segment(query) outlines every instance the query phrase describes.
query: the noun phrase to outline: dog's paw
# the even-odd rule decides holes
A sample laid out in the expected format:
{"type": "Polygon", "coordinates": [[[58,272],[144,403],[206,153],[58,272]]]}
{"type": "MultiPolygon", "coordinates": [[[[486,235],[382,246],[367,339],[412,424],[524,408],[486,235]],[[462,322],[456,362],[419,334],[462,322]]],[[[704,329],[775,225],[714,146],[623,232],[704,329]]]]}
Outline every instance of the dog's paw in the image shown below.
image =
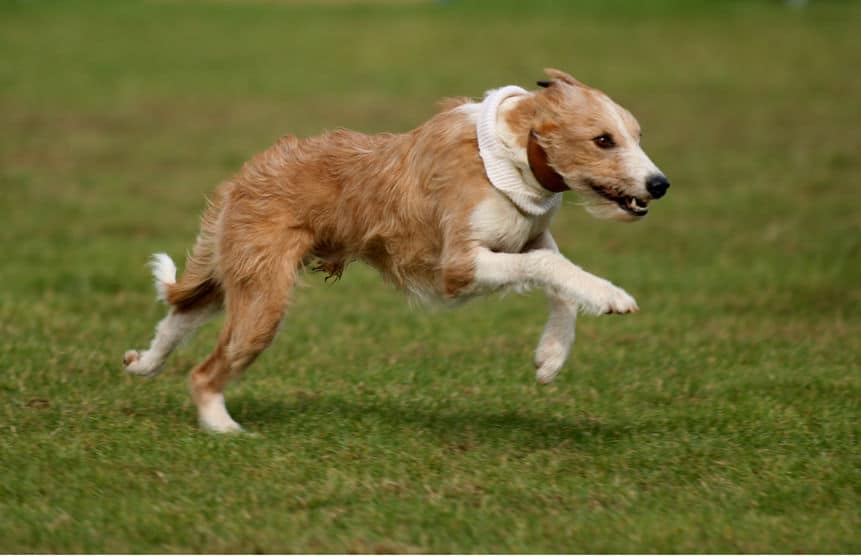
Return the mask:
{"type": "Polygon", "coordinates": [[[198,412],[199,424],[203,430],[211,433],[222,434],[236,434],[244,432],[243,428],[235,421],[231,417],[226,408],[222,394],[213,394],[205,397],[198,402],[198,412]]]}
{"type": "Polygon", "coordinates": [[[639,311],[639,308],[634,298],[625,291],[620,288],[613,286],[614,290],[610,298],[605,314],[618,314],[635,313],[639,311]]]}
{"type": "Polygon", "coordinates": [[[203,431],[214,434],[223,434],[228,435],[239,434],[251,436],[258,436],[253,433],[248,433],[237,423],[228,417],[228,420],[208,421],[202,418],[198,421],[203,431]]]}
{"type": "Polygon", "coordinates": [[[599,315],[606,314],[622,314],[639,312],[639,308],[634,298],[628,293],[612,284],[607,281],[600,294],[589,300],[581,305],[586,312],[599,315]]]}
{"type": "Polygon", "coordinates": [[[152,365],[147,359],[146,352],[141,353],[136,350],[129,350],[124,353],[123,359],[123,363],[125,371],[138,376],[151,377],[160,373],[162,369],[162,365],[152,365]]]}
{"type": "Polygon", "coordinates": [[[540,384],[548,384],[552,382],[558,374],[562,365],[557,365],[549,362],[545,362],[540,365],[537,365],[535,377],[537,382],[540,384]]]}
{"type": "Polygon", "coordinates": [[[123,359],[123,363],[124,367],[128,369],[129,366],[134,364],[140,357],[140,353],[136,350],[129,350],[124,353],[123,359]]]}
{"type": "Polygon", "coordinates": [[[557,341],[543,339],[536,351],[534,361],[536,372],[536,380],[542,384],[547,384],[553,381],[561,369],[567,359],[569,349],[564,345],[557,341]]]}

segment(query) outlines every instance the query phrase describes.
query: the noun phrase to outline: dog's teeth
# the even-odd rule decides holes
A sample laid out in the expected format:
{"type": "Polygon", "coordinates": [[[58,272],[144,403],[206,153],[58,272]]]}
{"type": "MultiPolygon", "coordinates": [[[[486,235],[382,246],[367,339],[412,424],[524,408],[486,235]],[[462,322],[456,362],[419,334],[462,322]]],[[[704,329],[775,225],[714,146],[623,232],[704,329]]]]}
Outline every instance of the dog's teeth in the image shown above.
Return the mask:
{"type": "Polygon", "coordinates": [[[625,206],[632,212],[637,214],[644,213],[648,210],[648,203],[641,200],[635,197],[628,197],[625,202],[625,206]]]}

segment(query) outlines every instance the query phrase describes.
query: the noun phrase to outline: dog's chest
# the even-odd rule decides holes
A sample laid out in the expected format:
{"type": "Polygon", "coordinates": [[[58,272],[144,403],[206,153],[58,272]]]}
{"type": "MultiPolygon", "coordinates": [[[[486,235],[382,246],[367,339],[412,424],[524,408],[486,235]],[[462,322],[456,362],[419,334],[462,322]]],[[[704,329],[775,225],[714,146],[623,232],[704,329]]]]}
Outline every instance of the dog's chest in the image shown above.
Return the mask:
{"type": "Polygon", "coordinates": [[[471,216],[471,223],[475,237],[482,245],[494,251],[514,253],[521,252],[528,242],[538,236],[547,228],[556,209],[552,209],[543,215],[535,216],[526,215],[520,211],[510,202],[498,194],[488,197],[477,206],[471,216]]]}

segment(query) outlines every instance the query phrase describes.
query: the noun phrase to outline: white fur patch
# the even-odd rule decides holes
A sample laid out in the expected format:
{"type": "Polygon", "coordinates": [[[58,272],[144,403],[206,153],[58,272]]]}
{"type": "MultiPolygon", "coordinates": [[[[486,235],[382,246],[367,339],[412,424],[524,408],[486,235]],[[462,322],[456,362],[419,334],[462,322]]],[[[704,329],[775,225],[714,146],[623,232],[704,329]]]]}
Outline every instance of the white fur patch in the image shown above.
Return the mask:
{"type": "Polygon", "coordinates": [[[550,315],[543,332],[535,354],[536,377],[537,381],[543,384],[551,382],[556,376],[568,357],[575,338],[575,327],[577,312],[577,307],[564,302],[561,298],[549,295],[550,307],[550,315]]]}
{"type": "MultiPolygon", "coordinates": [[[[550,314],[535,353],[536,378],[539,383],[546,384],[552,381],[559,372],[568,357],[575,338],[575,329],[578,307],[567,302],[562,298],[548,292],[548,299],[550,307],[550,314]]],[[[559,249],[549,231],[545,231],[534,243],[535,249],[545,249],[555,253],[559,253],[559,249]]]]}
{"type": "Polygon", "coordinates": [[[538,216],[530,216],[520,211],[501,195],[491,195],[476,206],[470,217],[470,222],[475,238],[483,245],[495,251],[514,253],[519,253],[530,239],[537,237],[547,228],[559,205],[552,206],[550,210],[538,216]]]}
{"type": "Polygon", "coordinates": [[[219,433],[235,433],[242,432],[242,427],[228,414],[222,393],[208,395],[205,400],[198,403],[199,417],[199,421],[202,428],[210,432],[219,433]]]}
{"type": "Polygon", "coordinates": [[[157,253],[153,255],[149,265],[152,271],[158,300],[166,303],[167,295],[167,286],[176,283],[177,268],[170,256],[165,253],[157,253]]]}

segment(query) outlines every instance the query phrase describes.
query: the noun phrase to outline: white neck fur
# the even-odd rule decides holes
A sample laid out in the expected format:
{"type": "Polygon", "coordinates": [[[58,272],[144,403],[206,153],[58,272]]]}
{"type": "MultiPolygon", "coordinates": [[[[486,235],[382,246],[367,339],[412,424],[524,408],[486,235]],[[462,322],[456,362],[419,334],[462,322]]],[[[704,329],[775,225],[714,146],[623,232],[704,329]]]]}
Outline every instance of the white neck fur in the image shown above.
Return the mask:
{"type": "Polygon", "coordinates": [[[508,86],[488,91],[480,106],[476,124],[479,150],[488,177],[492,185],[504,195],[523,212],[535,216],[544,214],[561,204],[562,194],[549,191],[540,186],[529,169],[525,151],[507,143],[503,138],[506,130],[500,129],[505,124],[498,122],[501,103],[512,97],[529,94],[526,90],[516,86],[508,86]]]}

